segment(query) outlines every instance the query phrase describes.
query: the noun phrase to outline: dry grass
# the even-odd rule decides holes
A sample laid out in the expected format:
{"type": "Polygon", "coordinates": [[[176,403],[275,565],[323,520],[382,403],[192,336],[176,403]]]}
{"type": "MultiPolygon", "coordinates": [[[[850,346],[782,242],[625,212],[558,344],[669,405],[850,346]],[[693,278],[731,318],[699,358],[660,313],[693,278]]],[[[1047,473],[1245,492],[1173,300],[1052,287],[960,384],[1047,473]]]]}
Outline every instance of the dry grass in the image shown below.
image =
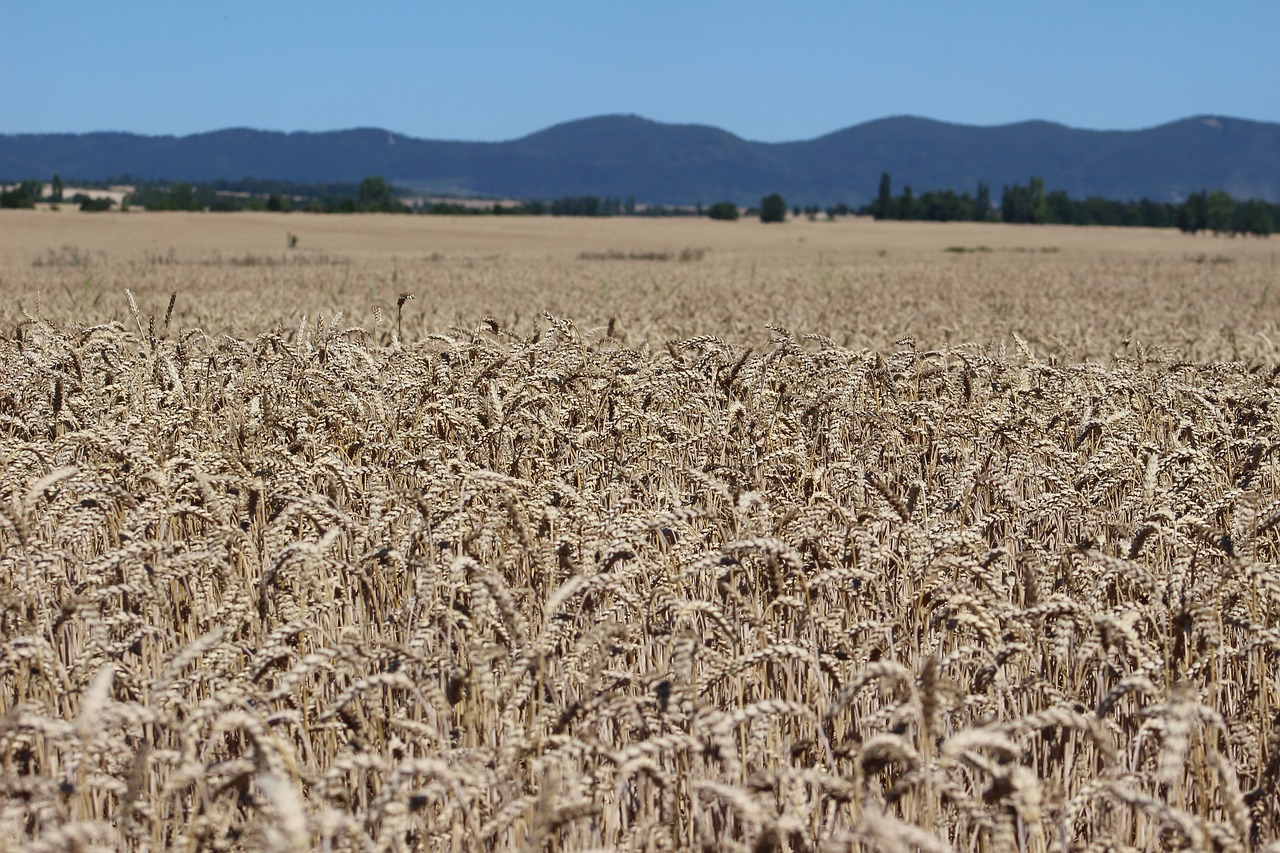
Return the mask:
{"type": "Polygon", "coordinates": [[[1040,229],[803,224],[485,222],[390,219],[35,214],[0,218],[0,454],[0,844],[28,849],[833,850],[1263,849],[1280,835],[1278,484],[1274,273],[1268,244],[1136,234],[1040,229]],[[672,262],[579,259],[584,252],[671,253],[672,262]],[[211,263],[214,258],[285,258],[279,263],[211,263]],[[292,254],[283,248],[285,226],[303,238],[292,254]],[[702,259],[677,262],[687,246],[707,247],[702,259]]]}
{"type": "Polygon", "coordinates": [[[1044,357],[1107,362],[1126,340],[1177,347],[1188,359],[1280,357],[1271,342],[1280,343],[1277,245],[1272,241],[1183,236],[1174,231],[954,224],[797,221],[781,226],[710,221],[246,214],[88,214],[6,211],[0,219],[0,328],[14,326],[26,312],[69,326],[131,321],[120,297],[125,288],[134,292],[145,317],[163,311],[172,290],[181,291],[174,320],[184,328],[251,339],[270,328],[290,332],[304,319],[343,313],[348,323],[374,331],[376,309],[389,316],[401,291],[419,296],[403,320],[410,341],[452,328],[469,329],[486,315],[525,338],[539,330],[540,310],[571,318],[585,331],[615,324],[615,335],[631,347],[712,332],[733,345],[766,345],[768,322],[826,335],[843,347],[888,351],[902,336],[913,336],[924,350],[963,343],[997,347],[1018,333],[1044,357]],[[286,249],[288,234],[299,236],[297,249],[286,249]],[[950,252],[954,246],[991,251],[950,252]]]}

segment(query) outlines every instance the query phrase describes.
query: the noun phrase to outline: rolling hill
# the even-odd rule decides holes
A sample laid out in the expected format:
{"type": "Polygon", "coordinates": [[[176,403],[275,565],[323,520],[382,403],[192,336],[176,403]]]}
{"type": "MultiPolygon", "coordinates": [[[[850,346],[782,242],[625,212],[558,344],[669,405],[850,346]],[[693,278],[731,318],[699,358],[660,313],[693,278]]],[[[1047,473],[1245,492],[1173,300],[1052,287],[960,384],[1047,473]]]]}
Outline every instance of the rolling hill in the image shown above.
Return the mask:
{"type": "Polygon", "coordinates": [[[0,179],[47,178],[57,172],[67,179],[98,180],[125,175],[149,179],[201,181],[249,176],[309,183],[357,181],[374,173],[405,187],[427,192],[548,199],[574,195],[630,197],[648,203],[707,203],[722,199],[754,204],[764,193],[781,192],[794,204],[864,203],[875,193],[881,171],[890,172],[896,188],[973,190],[981,179],[997,193],[1003,184],[1024,183],[1032,175],[1043,177],[1047,188],[1065,190],[1074,197],[1147,198],[1171,202],[1199,189],[1222,188],[1235,197],[1280,201],[1280,124],[1202,115],[1138,131],[1086,131],[1040,120],[993,127],[966,126],[912,117],[886,118],[857,125],[811,140],[780,143],[752,142],[710,126],[665,124],[634,116],[612,115],[571,121],[507,142],[469,142],[416,139],[381,129],[286,133],[237,128],[180,137],[117,133],[0,135],[0,179]]]}

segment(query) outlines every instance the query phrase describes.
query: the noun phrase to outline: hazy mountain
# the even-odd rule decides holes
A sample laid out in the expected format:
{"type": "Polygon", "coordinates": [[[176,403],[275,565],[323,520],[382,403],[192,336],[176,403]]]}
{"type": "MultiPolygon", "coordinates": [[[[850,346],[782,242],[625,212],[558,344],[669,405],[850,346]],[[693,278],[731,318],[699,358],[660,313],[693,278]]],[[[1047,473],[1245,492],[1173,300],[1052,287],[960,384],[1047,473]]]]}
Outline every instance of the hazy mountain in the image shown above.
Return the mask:
{"type": "Polygon", "coordinates": [[[550,199],[568,195],[633,196],[641,202],[688,203],[727,199],[752,204],[765,194],[779,191],[793,204],[864,203],[874,195],[881,171],[890,172],[895,188],[972,190],[983,179],[997,198],[1002,184],[1025,183],[1032,174],[1043,178],[1048,189],[1064,189],[1074,197],[1178,199],[1198,189],[1224,189],[1235,197],[1280,201],[1280,124],[1203,115],[1140,131],[1091,131],[1039,121],[992,127],[958,125],[911,117],[887,118],[854,126],[811,140],[783,143],[752,142],[711,126],[662,124],[633,116],[603,116],[561,124],[513,141],[491,143],[421,140],[374,128],[316,133],[287,133],[232,129],[181,137],[119,133],[0,135],[0,179],[48,178],[56,172],[68,180],[130,175],[139,178],[200,181],[249,176],[309,183],[357,181],[374,173],[400,185],[439,192],[550,199]]]}

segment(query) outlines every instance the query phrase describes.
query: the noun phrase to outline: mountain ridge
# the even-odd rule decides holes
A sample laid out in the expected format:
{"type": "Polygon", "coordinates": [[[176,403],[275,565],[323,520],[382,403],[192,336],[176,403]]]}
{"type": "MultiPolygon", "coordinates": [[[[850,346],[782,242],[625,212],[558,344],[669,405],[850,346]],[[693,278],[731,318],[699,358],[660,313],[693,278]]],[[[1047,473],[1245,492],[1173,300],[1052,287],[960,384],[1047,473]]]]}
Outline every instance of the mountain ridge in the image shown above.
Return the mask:
{"type": "Polygon", "coordinates": [[[609,114],[562,122],[511,140],[497,142],[421,139],[381,128],[354,128],[332,131],[282,131],[235,127],[187,135],[146,136],[113,130],[81,134],[0,134],[0,179],[61,176],[95,181],[127,174],[141,179],[205,181],[249,176],[309,183],[356,181],[372,173],[418,191],[529,198],[587,195],[630,197],[649,203],[709,203],[723,199],[748,204],[776,191],[795,204],[864,203],[874,195],[881,171],[891,174],[896,192],[908,184],[918,192],[940,188],[972,192],[982,180],[997,194],[1001,186],[1041,176],[1047,186],[1077,196],[1174,201],[1200,189],[1222,188],[1235,197],[1280,201],[1280,124],[1203,114],[1138,130],[1079,129],[1043,119],[980,127],[913,116],[890,116],[846,127],[813,138],[783,142],[754,142],[712,125],[663,123],[631,114],[609,114]]]}

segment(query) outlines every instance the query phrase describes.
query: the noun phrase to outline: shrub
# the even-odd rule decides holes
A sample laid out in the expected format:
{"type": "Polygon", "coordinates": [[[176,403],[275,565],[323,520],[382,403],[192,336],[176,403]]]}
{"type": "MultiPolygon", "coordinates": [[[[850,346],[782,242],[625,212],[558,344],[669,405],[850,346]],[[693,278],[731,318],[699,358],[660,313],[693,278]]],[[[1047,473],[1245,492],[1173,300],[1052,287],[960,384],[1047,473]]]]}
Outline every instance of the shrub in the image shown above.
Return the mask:
{"type": "Polygon", "coordinates": [[[736,221],[739,217],[739,210],[735,203],[728,201],[721,201],[710,206],[707,211],[708,217],[715,220],[732,221],[736,221]]]}
{"type": "Polygon", "coordinates": [[[30,180],[24,180],[14,187],[0,193],[0,208],[33,208],[40,197],[43,185],[38,181],[30,180]]]}
{"type": "Polygon", "coordinates": [[[786,202],[782,196],[776,193],[765,197],[761,200],[760,211],[760,220],[765,223],[778,223],[785,222],[787,213],[786,202]]]}
{"type": "Polygon", "coordinates": [[[79,202],[79,209],[83,212],[100,212],[110,210],[115,204],[114,199],[107,197],[90,197],[78,194],[79,202]]]}

